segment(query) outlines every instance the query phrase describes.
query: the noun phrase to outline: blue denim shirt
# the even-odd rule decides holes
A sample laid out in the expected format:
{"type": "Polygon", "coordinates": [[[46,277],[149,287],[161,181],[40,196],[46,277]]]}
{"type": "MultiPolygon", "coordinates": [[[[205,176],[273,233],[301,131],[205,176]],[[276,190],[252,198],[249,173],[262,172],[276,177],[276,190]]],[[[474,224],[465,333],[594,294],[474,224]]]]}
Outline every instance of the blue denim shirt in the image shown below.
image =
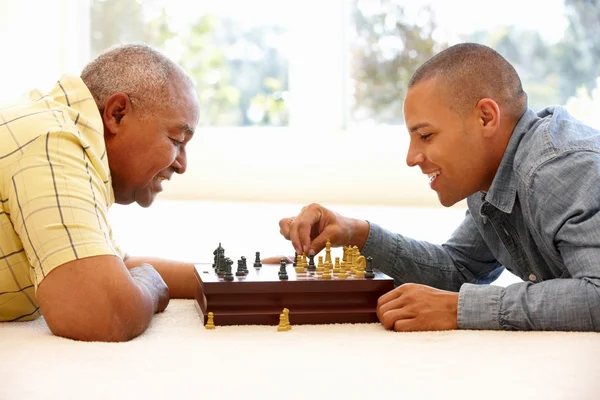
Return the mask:
{"type": "Polygon", "coordinates": [[[458,327],[464,329],[555,330],[600,331],[600,133],[571,117],[563,107],[551,107],[536,113],[528,109],[515,127],[500,165],[489,191],[474,194],[467,198],[468,209],[465,219],[444,245],[435,245],[394,234],[373,223],[362,254],[374,256],[373,265],[395,279],[397,283],[414,282],[459,292],[458,311],[458,327]],[[499,276],[504,267],[525,281],[505,287],[487,285],[499,276]]]}

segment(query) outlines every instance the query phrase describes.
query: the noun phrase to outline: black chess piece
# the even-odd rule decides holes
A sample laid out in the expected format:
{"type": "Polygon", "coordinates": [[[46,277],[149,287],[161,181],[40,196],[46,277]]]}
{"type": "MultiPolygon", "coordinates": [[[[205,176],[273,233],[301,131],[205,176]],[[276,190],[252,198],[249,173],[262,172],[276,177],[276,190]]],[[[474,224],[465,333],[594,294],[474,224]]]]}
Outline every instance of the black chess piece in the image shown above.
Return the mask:
{"type": "Polygon", "coordinates": [[[218,251],[218,255],[216,267],[216,272],[219,277],[221,277],[224,275],[226,268],[225,258],[224,253],[224,249],[219,247],[218,251]]]}
{"type": "Polygon", "coordinates": [[[297,266],[298,259],[298,255],[297,252],[295,252],[293,264],[293,267],[296,268],[297,266]]]}
{"type": "Polygon", "coordinates": [[[245,276],[246,274],[246,272],[244,270],[243,262],[242,260],[238,260],[237,263],[237,270],[235,275],[239,277],[240,276],[245,276]]]}
{"type": "Polygon", "coordinates": [[[220,252],[220,250],[222,250],[221,242],[219,242],[219,246],[213,251],[214,258],[212,266],[214,270],[216,268],[218,264],[218,260],[220,252]]]}
{"type": "Polygon", "coordinates": [[[233,281],[234,279],[234,277],[232,271],[232,266],[233,262],[229,257],[225,258],[225,270],[224,274],[223,279],[227,281],[233,281]]]}
{"type": "Polygon", "coordinates": [[[262,265],[260,257],[260,252],[257,251],[255,254],[255,257],[254,268],[261,268],[262,266],[262,265]]]}
{"type": "Polygon", "coordinates": [[[245,256],[242,256],[241,258],[243,271],[246,276],[249,272],[247,266],[247,260],[245,256]]]}
{"type": "Polygon", "coordinates": [[[314,255],[309,255],[309,259],[308,270],[312,271],[316,270],[316,266],[314,262],[314,255]]]}
{"type": "Polygon", "coordinates": [[[366,260],[365,274],[365,278],[369,278],[371,279],[375,277],[373,269],[372,262],[373,260],[371,256],[368,256],[366,260]]]}
{"type": "Polygon", "coordinates": [[[286,269],[286,260],[283,258],[281,258],[280,265],[280,270],[278,273],[280,281],[281,280],[288,280],[289,277],[288,276],[286,269]]]}

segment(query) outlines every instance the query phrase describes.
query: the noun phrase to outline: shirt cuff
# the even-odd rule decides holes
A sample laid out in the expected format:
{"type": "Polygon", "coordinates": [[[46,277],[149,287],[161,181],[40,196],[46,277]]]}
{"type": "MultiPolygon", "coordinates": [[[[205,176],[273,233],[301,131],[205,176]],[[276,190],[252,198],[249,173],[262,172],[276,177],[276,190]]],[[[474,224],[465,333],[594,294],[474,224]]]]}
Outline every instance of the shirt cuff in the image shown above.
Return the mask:
{"type": "Polygon", "coordinates": [[[369,233],[366,241],[361,250],[361,254],[365,256],[373,256],[373,264],[376,269],[380,269],[381,266],[388,265],[393,265],[397,256],[398,250],[398,242],[396,237],[388,231],[376,224],[368,221],[369,225],[369,233]]]}
{"type": "Polygon", "coordinates": [[[502,329],[500,322],[500,307],[504,288],[499,286],[470,284],[466,283],[461,286],[459,293],[457,317],[458,329],[491,330],[498,330],[502,329]]]}

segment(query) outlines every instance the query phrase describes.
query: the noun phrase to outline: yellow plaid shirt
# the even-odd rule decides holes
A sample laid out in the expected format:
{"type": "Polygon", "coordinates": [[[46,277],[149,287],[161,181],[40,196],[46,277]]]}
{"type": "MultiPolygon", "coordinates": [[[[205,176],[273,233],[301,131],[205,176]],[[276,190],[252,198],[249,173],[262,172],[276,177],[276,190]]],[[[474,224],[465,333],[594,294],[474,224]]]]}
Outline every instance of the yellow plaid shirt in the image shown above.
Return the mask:
{"type": "Polygon", "coordinates": [[[34,292],[42,280],[56,267],[73,260],[99,255],[124,255],[112,239],[112,232],[106,215],[114,199],[104,141],[102,120],[91,94],[81,79],[73,76],[63,76],[48,94],[34,89],[15,102],[0,106],[0,321],[21,321],[35,319],[40,315],[34,292]]]}

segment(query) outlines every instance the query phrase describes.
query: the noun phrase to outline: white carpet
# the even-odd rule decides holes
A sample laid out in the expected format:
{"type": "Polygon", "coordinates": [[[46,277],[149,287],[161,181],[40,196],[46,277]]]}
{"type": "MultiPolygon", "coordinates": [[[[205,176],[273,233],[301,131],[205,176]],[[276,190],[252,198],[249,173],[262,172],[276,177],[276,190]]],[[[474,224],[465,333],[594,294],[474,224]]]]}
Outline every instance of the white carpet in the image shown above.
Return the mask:
{"type": "Polygon", "coordinates": [[[456,331],[449,332],[397,333],[386,331],[378,324],[298,326],[287,332],[277,332],[275,326],[235,326],[204,330],[193,300],[173,300],[165,313],[156,316],[147,332],[129,343],[83,343],[52,336],[43,319],[28,323],[9,323],[0,325],[0,399],[178,399],[182,398],[215,399],[404,399],[600,399],[600,334],[591,333],[456,331]]]}

